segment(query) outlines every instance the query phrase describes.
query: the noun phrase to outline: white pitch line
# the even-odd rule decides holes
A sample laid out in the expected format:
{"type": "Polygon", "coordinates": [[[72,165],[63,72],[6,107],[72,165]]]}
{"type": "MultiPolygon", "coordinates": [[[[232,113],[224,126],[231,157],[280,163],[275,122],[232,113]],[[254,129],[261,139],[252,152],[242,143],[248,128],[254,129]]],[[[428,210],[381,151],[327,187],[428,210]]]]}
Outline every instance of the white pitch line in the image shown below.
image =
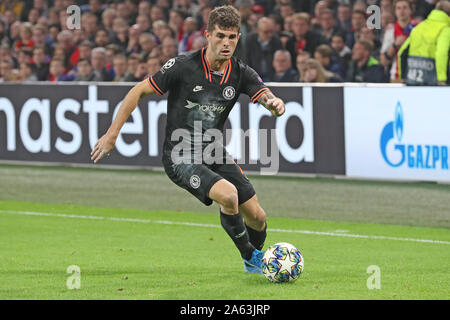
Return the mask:
{"type": "MultiPolygon", "coordinates": [[[[157,224],[178,225],[199,227],[212,228],[221,228],[221,225],[185,222],[181,222],[161,220],[155,220],[141,219],[117,217],[108,217],[84,215],[63,214],[26,211],[0,210],[0,213],[14,214],[19,215],[39,216],[58,217],[64,218],[83,219],[97,220],[116,221],[126,222],[149,223],[157,224]]],[[[388,236],[364,235],[342,233],[313,231],[307,230],[277,229],[268,228],[268,231],[272,232],[289,233],[293,233],[328,236],[344,237],[365,239],[386,240],[403,241],[450,245],[450,241],[434,240],[411,238],[404,238],[388,236]]]]}

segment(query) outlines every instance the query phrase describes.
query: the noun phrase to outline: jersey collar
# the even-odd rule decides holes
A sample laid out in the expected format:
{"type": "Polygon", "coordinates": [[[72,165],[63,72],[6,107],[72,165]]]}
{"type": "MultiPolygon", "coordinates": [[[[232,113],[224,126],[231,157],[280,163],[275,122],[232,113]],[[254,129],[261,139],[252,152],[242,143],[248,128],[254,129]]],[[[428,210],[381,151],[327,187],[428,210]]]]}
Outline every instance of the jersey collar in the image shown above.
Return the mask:
{"type": "MultiPolygon", "coordinates": [[[[205,47],[201,49],[201,56],[205,77],[209,82],[212,82],[211,70],[208,61],[206,57],[206,47],[205,47]]],[[[232,67],[231,60],[230,58],[227,63],[227,65],[221,79],[220,83],[221,85],[228,82],[232,67]]]]}

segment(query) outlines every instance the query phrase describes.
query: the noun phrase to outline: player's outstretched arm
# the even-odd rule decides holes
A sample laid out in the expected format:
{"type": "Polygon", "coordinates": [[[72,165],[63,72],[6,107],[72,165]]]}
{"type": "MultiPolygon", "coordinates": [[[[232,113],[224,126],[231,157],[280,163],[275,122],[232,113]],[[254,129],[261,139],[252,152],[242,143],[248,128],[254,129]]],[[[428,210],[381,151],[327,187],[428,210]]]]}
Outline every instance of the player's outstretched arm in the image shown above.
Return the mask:
{"type": "Polygon", "coordinates": [[[107,131],[96,143],[91,153],[91,159],[96,163],[106,155],[109,155],[114,146],[119,133],[122,127],[130,115],[136,107],[141,98],[146,95],[155,93],[149,84],[146,79],[137,84],[127,93],[115,118],[107,131]]]}
{"type": "Polygon", "coordinates": [[[273,114],[271,115],[277,116],[277,117],[282,115],[285,111],[285,106],[283,100],[282,100],[274,95],[271,91],[264,93],[257,101],[261,104],[273,114]]]}

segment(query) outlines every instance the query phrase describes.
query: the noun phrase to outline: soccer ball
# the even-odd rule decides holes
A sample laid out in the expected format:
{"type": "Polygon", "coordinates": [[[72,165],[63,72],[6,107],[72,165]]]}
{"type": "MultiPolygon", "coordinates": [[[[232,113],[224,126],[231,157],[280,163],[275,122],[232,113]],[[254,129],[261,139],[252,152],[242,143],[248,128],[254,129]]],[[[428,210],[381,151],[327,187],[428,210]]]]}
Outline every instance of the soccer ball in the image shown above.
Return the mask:
{"type": "Polygon", "coordinates": [[[277,243],[269,247],[266,251],[263,257],[262,270],[264,275],[269,281],[278,283],[285,282],[294,281],[300,277],[304,267],[304,261],[301,252],[296,247],[289,243],[281,242],[282,243],[277,243]]]}

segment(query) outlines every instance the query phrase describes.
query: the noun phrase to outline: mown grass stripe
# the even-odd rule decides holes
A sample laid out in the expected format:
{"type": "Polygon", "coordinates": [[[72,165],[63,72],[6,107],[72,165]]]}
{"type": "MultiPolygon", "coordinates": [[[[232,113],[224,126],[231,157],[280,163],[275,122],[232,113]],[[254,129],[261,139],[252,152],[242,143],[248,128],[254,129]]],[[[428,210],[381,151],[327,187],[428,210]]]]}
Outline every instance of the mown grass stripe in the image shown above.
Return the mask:
{"type": "MultiPolygon", "coordinates": [[[[221,225],[187,222],[183,222],[163,220],[156,220],[142,219],[118,217],[107,217],[87,215],[80,215],[56,213],[36,212],[28,211],[0,210],[0,213],[35,216],[59,217],[64,218],[84,219],[97,220],[118,221],[125,222],[148,223],[172,225],[177,225],[212,228],[221,228],[221,225]]],[[[411,238],[404,238],[388,236],[365,235],[341,233],[313,231],[307,230],[284,229],[269,228],[268,231],[272,232],[289,233],[294,233],[314,235],[330,236],[378,240],[384,240],[403,241],[450,245],[450,241],[435,240],[411,238]]]]}

